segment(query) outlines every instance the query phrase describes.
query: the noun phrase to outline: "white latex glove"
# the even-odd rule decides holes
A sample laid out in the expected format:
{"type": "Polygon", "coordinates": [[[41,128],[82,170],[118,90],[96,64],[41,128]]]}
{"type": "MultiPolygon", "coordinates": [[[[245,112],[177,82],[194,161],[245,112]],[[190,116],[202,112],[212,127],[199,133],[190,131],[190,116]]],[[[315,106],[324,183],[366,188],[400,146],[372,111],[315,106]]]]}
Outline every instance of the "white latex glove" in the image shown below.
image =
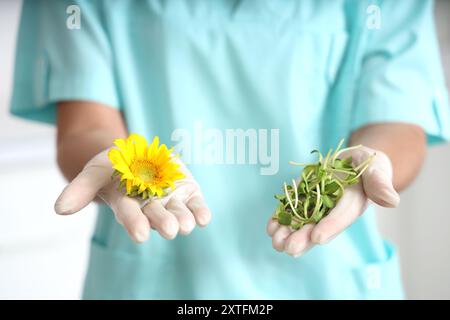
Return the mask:
{"type": "Polygon", "coordinates": [[[376,154],[368,168],[362,175],[359,183],[346,188],[343,196],[329,214],[317,224],[308,224],[297,231],[288,226],[280,226],[277,221],[270,218],[267,228],[267,232],[272,238],[272,245],[278,251],[283,251],[292,256],[297,257],[303,254],[315,244],[325,244],[335,237],[353,223],[365,210],[370,200],[384,207],[395,207],[399,204],[400,198],[398,194],[393,187],[392,180],[392,176],[393,172],[391,163],[387,155],[382,152],[365,147],[345,152],[340,156],[344,158],[352,155],[353,163],[356,166],[371,155],[376,154]]]}
{"type": "Polygon", "coordinates": [[[202,194],[199,186],[186,166],[178,158],[173,159],[180,164],[180,169],[186,177],[175,182],[176,189],[164,197],[150,201],[140,200],[126,196],[123,191],[118,189],[118,177],[111,179],[113,171],[112,166],[107,154],[109,149],[98,154],[90,160],[78,175],[62,192],[55,204],[55,210],[57,214],[66,215],[76,213],[86,206],[98,196],[112,209],[118,222],[123,225],[132,239],[136,242],[143,242],[149,238],[151,228],[156,230],[167,239],[174,239],[178,232],[186,236],[192,231],[196,224],[202,227],[210,222],[211,214],[202,194]]]}

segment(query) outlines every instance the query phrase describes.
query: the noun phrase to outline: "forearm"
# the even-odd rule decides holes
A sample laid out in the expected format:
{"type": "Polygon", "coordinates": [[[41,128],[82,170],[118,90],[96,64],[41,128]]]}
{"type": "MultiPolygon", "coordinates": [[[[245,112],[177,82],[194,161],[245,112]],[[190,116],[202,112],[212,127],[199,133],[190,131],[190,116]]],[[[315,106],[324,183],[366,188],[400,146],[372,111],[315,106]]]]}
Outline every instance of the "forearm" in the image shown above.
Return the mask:
{"type": "Polygon", "coordinates": [[[391,161],[393,169],[393,185],[396,190],[400,191],[407,187],[414,179],[417,175],[423,163],[426,153],[426,136],[422,129],[418,126],[400,123],[388,123],[384,124],[378,124],[366,126],[352,133],[350,140],[351,145],[361,144],[370,148],[382,151],[388,156],[391,161]]]}
{"type": "Polygon", "coordinates": [[[93,131],[70,135],[66,136],[59,141],[57,145],[57,156],[58,164],[64,176],[70,181],[79,173],[87,162],[94,156],[101,151],[111,146],[113,140],[119,137],[118,134],[106,129],[93,130],[93,131]]]}
{"type": "Polygon", "coordinates": [[[65,102],[58,104],[58,109],[57,126],[58,130],[57,139],[57,159],[60,169],[65,177],[70,181],[79,173],[87,162],[94,156],[112,145],[114,139],[118,138],[122,138],[126,136],[126,130],[121,117],[114,114],[109,116],[110,111],[107,106],[90,105],[90,103],[76,102],[65,102]]]}

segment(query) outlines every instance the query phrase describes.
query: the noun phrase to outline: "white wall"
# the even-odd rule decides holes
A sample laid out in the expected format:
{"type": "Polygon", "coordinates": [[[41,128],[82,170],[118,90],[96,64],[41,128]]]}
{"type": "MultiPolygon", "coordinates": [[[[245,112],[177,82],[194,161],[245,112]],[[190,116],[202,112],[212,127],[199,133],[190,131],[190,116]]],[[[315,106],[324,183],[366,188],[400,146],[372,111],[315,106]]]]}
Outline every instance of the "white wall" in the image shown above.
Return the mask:
{"type": "MultiPolygon", "coordinates": [[[[2,1],[0,5],[0,298],[6,299],[25,298],[60,298],[75,299],[79,297],[87,259],[88,243],[94,219],[94,208],[90,207],[71,217],[61,217],[54,214],[52,204],[65,183],[56,168],[54,152],[54,131],[51,127],[23,121],[10,117],[7,110],[10,97],[15,39],[20,1],[2,1]]],[[[450,145],[432,149],[420,176],[409,190],[403,193],[400,208],[393,210],[380,210],[380,225],[383,233],[400,247],[403,276],[409,298],[450,298],[450,220],[449,189],[447,181],[450,177],[450,145]]],[[[440,36],[445,47],[443,55],[447,72],[450,72],[450,1],[439,0],[438,16],[441,22],[440,36]]]]}

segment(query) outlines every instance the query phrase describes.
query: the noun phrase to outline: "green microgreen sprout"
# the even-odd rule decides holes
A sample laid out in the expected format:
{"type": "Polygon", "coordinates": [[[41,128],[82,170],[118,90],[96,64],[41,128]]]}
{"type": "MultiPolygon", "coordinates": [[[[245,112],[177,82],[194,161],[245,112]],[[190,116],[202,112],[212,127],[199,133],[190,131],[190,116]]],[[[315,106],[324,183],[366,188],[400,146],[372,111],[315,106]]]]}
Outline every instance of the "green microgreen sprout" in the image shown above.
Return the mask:
{"type": "Polygon", "coordinates": [[[353,165],[353,160],[351,156],[340,158],[342,154],[361,147],[360,145],[342,148],[345,139],[342,139],[334,152],[331,148],[325,156],[325,158],[319,150],[312,150],[312,154],[317,153],[319,158],[317,162],[313,163],[298,163],[290,161],[291,165],[304,167],[300,175],[299,181],[292,179],[292,185],[285,183],[283,185],[283,194],[278,194],[274,197],[280,202],[272,218],[277,221],[282,225],[289,226],[295,230],[302,228],[305,224],[316,223],[328,215],[331,210],[335,207],[344,194],[345,188],[358,183],[360,177],[369,166],[375,154],[371,155],[366,159],[356,166],[353,165]]]}

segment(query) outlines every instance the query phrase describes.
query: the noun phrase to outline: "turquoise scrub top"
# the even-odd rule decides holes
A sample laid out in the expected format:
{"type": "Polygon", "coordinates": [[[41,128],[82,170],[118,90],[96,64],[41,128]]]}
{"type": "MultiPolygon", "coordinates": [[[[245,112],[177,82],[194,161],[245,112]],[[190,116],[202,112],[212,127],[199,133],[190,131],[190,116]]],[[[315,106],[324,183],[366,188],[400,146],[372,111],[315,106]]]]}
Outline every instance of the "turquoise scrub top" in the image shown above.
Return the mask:
{"type": "MultiPolygon", "coordinates": [[[[151,299],[167,298],[210,299],[338,299],[403,298],[403,293],[396,249],[381,237],[377,229],[374,209],[370,208],[350,227],[329,244],[315,247],[299,259],[275,251],[264,229],[277,203],[272,194],[281,192],[282,183],[298,175],[298,168],[287,165],[289,160],[308,161],[313,159],[309,151],[315,148],[326,150],[358,128],[373,123],[402,122],[420,125],[426,132],[430,144],[449,139],[448,98],[441,69],[432,13],[434,4],[429,1],[275,1],[271,0],[125,1],[24,1],[17,46],[15,76],[11,112],[25,118],[52,123],[55,119],[55,102],[63,100],[93,100],[123,111],[129,130],[150,138],[157,134],[165,144],[175,144],[172,134],[176,128],[192,133],[199,122],[204,129],[214,128],[223,133],[228,129],[263,130],[279,129],[279,166],[269,174],[261,174],[261,164],[249,161],[239,164],[193,162],[188,165],[202,188],[213,214],[212,222],[204,229],[196,228],[192,234],[167,241],[153,231],[150,241],[140,245],[133,243],[108,208],[101,206],[93,238],[84,292],[85,299],[106,298],[151,299]],[[80,29],[68,28],[76,12],[67,6],[78,4],[80,15],[80,29]]],[[[207,149],[207,142],[195,140],[196,148],[207,149]]]]}

